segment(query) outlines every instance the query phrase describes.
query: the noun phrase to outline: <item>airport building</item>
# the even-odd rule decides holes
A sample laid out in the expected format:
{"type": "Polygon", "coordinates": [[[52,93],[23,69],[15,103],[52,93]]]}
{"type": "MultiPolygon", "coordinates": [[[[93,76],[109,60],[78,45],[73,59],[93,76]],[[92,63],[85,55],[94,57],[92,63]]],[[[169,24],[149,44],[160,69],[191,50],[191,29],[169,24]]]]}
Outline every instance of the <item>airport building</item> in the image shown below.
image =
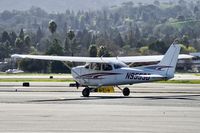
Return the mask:
{"type": "Polygon", "coordinates": [[[190,53],[190,55],[194,56],[192,57],[194,58],[190,59],[179,60],[177,64],[177,70],[182,72],[183,71],[199,73],[200,71],[200,53],[190,53]]]}

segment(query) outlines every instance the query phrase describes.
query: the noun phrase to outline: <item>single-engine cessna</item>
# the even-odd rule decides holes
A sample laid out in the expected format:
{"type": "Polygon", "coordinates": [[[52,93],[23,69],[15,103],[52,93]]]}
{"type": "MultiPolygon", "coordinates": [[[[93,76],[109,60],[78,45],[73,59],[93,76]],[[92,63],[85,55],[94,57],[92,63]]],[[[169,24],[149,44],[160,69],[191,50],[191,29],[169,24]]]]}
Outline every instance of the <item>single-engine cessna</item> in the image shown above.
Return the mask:
{"type": "Polygon", "coordinates": [[[173,78],[178,58],[183,59],[192,58],[188,55],[179,55],[180,49],[180,44],[172,44],[164,56],[157,55],[155,56],[144,56],[110,57],[82,57],[60,56],[56,56],[34,55],[22,55],[16,54],[12,55],[12,58],[27,58],[32,59],[49,60],[77,62],[86,62],[86,65],[82,66],[73,67],[71,70],[72,75],[75,81],[77,86],[81,85],[86,87],[83,89],[82,94],[85,97],[89,97],[90,93],[96,89],[103,86],[115,86],[119,88],[122,92],[124,96],[129,96],[130,92],[129,88],[125,87],[124,89],[120,89],[119,85],[123,85],[148,82],[163,80],[167,80],[173,78]],[[151,62],[153,61],[161,61],[157,64],[153,65],[149,65],[137,67],[130,67],[125,63],[146,62],[151,62]]]}

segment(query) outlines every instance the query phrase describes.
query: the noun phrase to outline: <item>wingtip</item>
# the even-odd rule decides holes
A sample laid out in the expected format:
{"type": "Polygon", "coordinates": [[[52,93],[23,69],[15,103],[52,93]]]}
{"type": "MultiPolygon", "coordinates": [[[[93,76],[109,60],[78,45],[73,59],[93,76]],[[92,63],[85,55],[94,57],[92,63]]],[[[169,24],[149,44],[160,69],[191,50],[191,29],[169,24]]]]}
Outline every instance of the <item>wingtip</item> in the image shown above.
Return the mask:
{"type": "Polygon", "coordinates": [[[11,58],[20,58],[22,57],[18,54],[15,54],[11,55],[11,58]]]}
{"type": "Polygon", "coordinates": [[[15,58],[17,55],[18,54],[14,54],[10,56],[12,57],[10,58],[15,58]]]}

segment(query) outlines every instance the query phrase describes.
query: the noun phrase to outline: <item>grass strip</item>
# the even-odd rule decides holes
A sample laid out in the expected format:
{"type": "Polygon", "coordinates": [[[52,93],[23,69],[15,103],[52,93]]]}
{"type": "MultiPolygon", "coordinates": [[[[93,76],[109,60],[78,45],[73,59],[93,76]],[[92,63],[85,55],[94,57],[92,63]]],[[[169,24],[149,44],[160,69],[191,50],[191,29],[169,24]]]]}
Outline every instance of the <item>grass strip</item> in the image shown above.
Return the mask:
{"type": "Polygon", "coordinates": [[[12,79],[9,78],[7,79],[0,79],[0,82],[73,82],[73,80],[71,79],[43,79],[45,78],[39,79],[23,79],[19,78],[21,79],[12,78],[14,79],[10,78],[12,79]]]}
{"type": "Polygon", "coordinates": [[[167,81],[158,81],[158,83],[168,83],[181,84],[200,84],[200,80],[169,80],[167,81]]]}
{"type": "Polygon", "coordinates": [[[15,73],[17,74],[13,73],[0,73],[0,76],[17,76],[15,75],[19,76],[17,75],[22,76],[30,76],[28,75],[33,76],[61,76],[72,75],[70,74],[66,74],[68,73],[64,74],[57,74],[51,73],[47,74],[43,73],[15,73]]]}

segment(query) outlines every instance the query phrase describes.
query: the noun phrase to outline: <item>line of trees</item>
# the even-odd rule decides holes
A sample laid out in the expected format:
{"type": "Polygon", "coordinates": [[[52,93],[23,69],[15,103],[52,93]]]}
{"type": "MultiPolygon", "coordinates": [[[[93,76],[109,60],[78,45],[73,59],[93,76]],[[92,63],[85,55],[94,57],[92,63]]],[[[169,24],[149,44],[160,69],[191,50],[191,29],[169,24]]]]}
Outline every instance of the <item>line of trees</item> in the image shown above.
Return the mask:
{"type": "MultiPolygon", "coordinates": [[[[50,14],[39,8],[33,7],[27,11],[3,11],[0,15],[0,59],[2,62],[4,58],[9,58],[11,54],[17,53],[26,54],[40,54],[66,56],[89,56],[93,57],[98,56],[113,56],[134,55],[157,54],[163,54],[172,42],[176,39],[181,43],[183,48],[182,53],[186,53],[200,51],[200,20],[200,1],[192,2],[188,2],[184,0],[179,0],[179,3],[161,3],[155,0],[153,4],[145,5],[140,4],[136,5],[131,2],[126,2],[121,5],[96,11],[83,11],[75,12],[67,10],[65,13],[58,13],[50,14]]],[[[30,65],[30,61],[24,60],[20,62],[19,66],[25,70],[30,71],[53,72],[64,72],[69,71],[61,62],[49,62],[35,61],[30,65]],[[36,64],[42,64],[39,66],[36,64]]]]}

